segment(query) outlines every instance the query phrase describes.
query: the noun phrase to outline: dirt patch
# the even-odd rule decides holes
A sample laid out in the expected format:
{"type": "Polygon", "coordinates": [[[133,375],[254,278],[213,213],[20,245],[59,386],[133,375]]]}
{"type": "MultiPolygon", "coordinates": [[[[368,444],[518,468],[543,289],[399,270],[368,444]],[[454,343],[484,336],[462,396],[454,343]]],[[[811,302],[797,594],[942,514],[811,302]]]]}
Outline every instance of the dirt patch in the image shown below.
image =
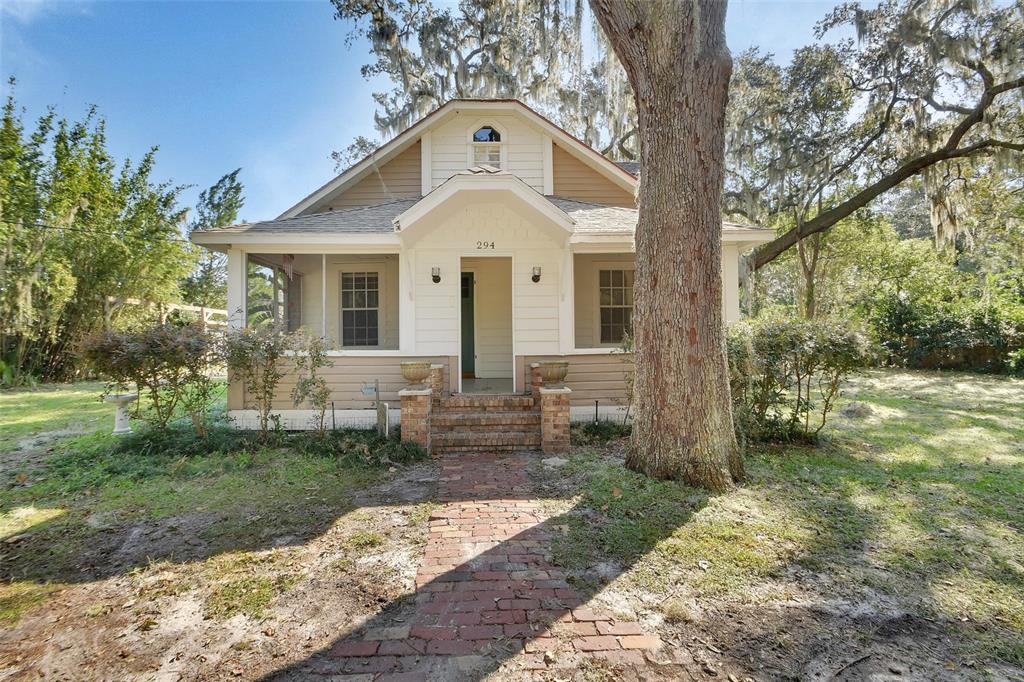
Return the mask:
{"type": "MultiPolygon", "coordinates": [[[[396,470],[383,482],[359,492],[353,501],[309,536],[294,532],[295,523],[275,523],[274,510],[262,510],[243,523],[217,513],[198,512],[161,519],[126,520],[113,513],[95,513],[83,520],[89,536],[57,580],[76,583],[53,594],[45,605],[29,611],[12,630],[0,631],[0,678],[81,679],[84,670],[108,679],[183,680],[252,679],[308,656],[412,591],[429,515],[421,509],[433,493],[437,477],[433,463],[396,470]],[[211,598],[226,585],[241,586],[228,597],[243,600],[240,611],[211,609],[211,598]],[[232,550],[229,531],[242,534],[244,548],[252,538],[260,538],[254,549],[232,550]],[[364,544],[350,542],[351,536],[376,536],[380,541],[364,544]],[[266,587],[254,595],[246,591],[249,585],[266,587]]],[[[327,510],[314,513],[320,519],[327,510]]]]}

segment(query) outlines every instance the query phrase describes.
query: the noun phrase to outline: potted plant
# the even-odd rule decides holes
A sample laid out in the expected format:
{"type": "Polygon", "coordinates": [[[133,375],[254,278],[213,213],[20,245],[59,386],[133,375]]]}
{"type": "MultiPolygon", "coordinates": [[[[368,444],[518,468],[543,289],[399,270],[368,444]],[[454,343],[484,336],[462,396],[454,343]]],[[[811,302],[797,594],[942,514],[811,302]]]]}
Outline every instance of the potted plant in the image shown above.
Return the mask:
{"type": "Polygon", "coordinates": [[[561,360],[559,361],[542,361],[538,363],[538,369],[544,386],[550,388],[561,388],[568,372],[569,365],[568,361],[561,360]]]}
{"type": "Polygon", "coordinates": [[[400,365],[403,377],[408,381],[413,388],[424,388],[423,382],[429,377],[431,369],[431,362],[415,361],[400,362],[400,365]]]}

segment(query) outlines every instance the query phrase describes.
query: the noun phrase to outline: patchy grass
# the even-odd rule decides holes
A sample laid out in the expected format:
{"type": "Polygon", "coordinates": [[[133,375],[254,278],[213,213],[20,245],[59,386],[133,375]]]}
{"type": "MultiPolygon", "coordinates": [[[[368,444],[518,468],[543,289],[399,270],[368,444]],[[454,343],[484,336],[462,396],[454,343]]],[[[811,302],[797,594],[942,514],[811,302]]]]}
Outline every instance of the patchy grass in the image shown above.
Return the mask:
{"type": "Polygon", "coordinates": [[[99,397],[104,387],[101,382],[85,382],[76,384],[58,385],[45,385],[32,389],[0,390],[0,443],[0,451],[15,447],[20,439],[51,432],[84,432],[100,429],[112,429],[114,408],[110,405],[102,402],[99,397]]]}
{"type": "Polygon", "coordinates": [[[855,600],[871,591],[896,602],[903,609],[941,623],[961,636],[966,660],[978,658],[1024,667],[1024,412],[1024,381],[996,377],[955,374],[873,371],[850,382],[843,399],[868,405],[868,416],[835,416],[820,447],[759,447],[747,456],[749,479],[734,492],[711,497],[674,482],[652,481],[624,469],[620,459],[578,447],[559,480],[548,481],[554,491],[578,493],[571,501],[551,501],[569,511],[563,518],[557,558],[578,572],[603,561],[625,568],[621,584],[667,606],[663,615],[671,621],[689,621],[691,609],[678,595],[695,595],[697,602],[775,604],[798,592],[855,600]],[[814,579],[794,582],[793,572],[810,572],[814,579]]]}
{"type": "MultiPolygon", "coordinates": [[[[423,458],[422,450],[362,432],[335,432],[322,439],[312,434],[275,434],[265,442],[215,421],[207,439],[197,439],[189,424],[179,423],[161,434],[140,428],[132,436],[117,438],[108,431],[111,420],[95,418],[85,426],[33,450],[0,473],[0,554],[3,558],[0,622],[10,627],[28,610],[46,602],[49,584],[76,583],[124,573],[143,576],[145,588],[155,594],[174,595],[194,584],[217,583],[217,589],[205,596],[207,615],[222,619],[240,613],[254,617],[293,582],[300,571],[281,563],[279,545],[295,546],[328,531],[336,521],[354,509],[353,495],[389,475],[386,467],[423,458]]],[[[0,436],[8,441],[66,427],[94,413],[94,406],[112,414],[111,406],[97,402],[102,384],[90,383],[0,394],[4,411],[0,436]]],[[[364,552],[384,542],[382,535],[369,532],[352,536],[364,552]]]]}

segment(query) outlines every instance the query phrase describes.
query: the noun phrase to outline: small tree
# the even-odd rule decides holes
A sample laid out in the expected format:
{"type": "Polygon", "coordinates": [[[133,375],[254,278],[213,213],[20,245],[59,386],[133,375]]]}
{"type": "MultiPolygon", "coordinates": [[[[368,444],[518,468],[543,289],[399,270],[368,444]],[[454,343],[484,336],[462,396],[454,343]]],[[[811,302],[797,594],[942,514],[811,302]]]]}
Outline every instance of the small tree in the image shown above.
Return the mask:
{"type": "Polygon", "coordinates": [[[290,347],[290,338],[279,326],[265,325],[230,331],[225,335],[223,356],[229,372],[238,374],[243,380],[247,391],[253,398],[258,415],[261,437],[266,437],[269,430],[274,395],[278,384],[283,376],[281,361],[290,347]]]}
{"type": "Polygon", "coordinates": [[[136,415],[158,429],[165,429],[180,405],[189,416],[201,436],[206,436],[206,416],[212,395],[212,381],[209,376],[216,345],[212,336],[198,325],[181,326],[164,323],[135,332],[105,332],[88,338],[81,344],[80,355],[96,372],[108,380],[104,394],[136,388],[141,398],[136,405],[136,415]]]}
{"type": "Polygon", "coordinates": [[[308,401],[317,413],[313,423],[322,439],[327,429],[325,419],[327,406],[330,399],[330,390],[325,378],[317,373],[321,368],[333,366],[332,362],[327,359],[326,346],[323,338],[300,331],[293,334],[293,347],[296,352],[295,361],[296,369],[299,375],[292,396],[294,405],[298,407],[301,403],[308,401]]]}

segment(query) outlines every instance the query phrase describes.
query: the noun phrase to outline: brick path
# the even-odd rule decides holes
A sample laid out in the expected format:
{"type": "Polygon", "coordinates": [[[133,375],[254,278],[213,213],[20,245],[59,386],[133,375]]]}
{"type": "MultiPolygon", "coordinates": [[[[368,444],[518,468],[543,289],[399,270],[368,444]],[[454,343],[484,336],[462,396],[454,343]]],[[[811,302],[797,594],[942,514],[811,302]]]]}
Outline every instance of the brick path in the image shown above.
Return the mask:
{"type": "Polygon", "coordinates": [[[613,665],[631,668],[656,660],[659,639],[643,633],[637,623],[620,621],[586,607],[582,596],[568,585],[563,571],[550,562],[549,534],[541,505],[531,498],[525,470],[537,455],[453,454],[441,458],[440,507],[431,517],[429,537],[416,583],[415,608],[402,622],[362,630],[334,646],[329,655],[342,672],[375,680],[477,679],[498,668],[519,671],[519,678],[551,668],[576,668],[587,658],[600,658],[613,665]]]}

